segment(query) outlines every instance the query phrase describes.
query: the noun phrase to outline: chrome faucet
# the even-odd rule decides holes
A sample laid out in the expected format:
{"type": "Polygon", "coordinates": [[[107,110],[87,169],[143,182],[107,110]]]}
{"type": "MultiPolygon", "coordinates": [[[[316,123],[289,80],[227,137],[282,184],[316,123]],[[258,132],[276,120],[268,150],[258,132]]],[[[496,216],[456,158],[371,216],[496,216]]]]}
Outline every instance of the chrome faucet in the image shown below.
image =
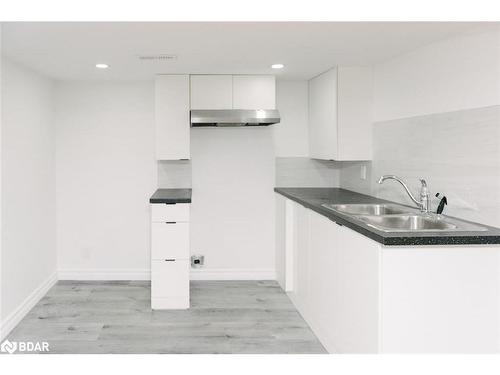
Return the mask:
{"type": "Polygon", "coordinates": [[[398,177],[394,175],[382,175],[377,183],[381,184],[388,179],[392,179],[400,183],[404,188],[411,199],[418,207],[423,213],[430,213],[430,195],[428,190],[426,181],[424,179],[420,179],[421,185],[419,196],[419,200],[416,199],[411,192],[406,184],[398,177]]]}

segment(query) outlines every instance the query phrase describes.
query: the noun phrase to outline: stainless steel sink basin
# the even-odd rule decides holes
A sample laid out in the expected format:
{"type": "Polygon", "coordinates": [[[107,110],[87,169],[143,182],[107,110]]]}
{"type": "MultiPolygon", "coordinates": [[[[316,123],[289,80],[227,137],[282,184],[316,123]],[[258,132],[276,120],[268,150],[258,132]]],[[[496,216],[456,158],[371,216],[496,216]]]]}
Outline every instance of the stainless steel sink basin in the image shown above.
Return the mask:
{"type": "Polygon", "coordinates": [[[457,226],[451,223],[435,218],[426,217],[421,215],[397,215],[395,216],[365,216],[359,217],[360,220],[378,229],[386,231],[438,231],[455,230],[457,226]]]}
{"type": "Polygon", "coordinates": [[[449,217],[432,214],[425,214],[416,209],[395,204],[321,204],[326,208],[362,221],[367,225],[378,230],[386,232],[433,232],[456,231],[485,231],[487,228],[474,224],[449,217]]]}
{"type": "Polygon", "coordinates": [[[351,215],[378,215],[376,216],[384,215],[405,214],[409,214],[415,211],[410,208],[393,204],[322,204],[322,206],[331,210],[336,211],[340,213],[351,215]]]}
{"type": "Polygon", "coordinates": [[[429,232],[452,231],[481,231],[486,230],[486,228],[473,224],[445,217],[420,215],[416,214],[417,215],[404,215],[382,216],[358,216],[357,218],[370,226],[382,231],[389,232],[429,232]]]}

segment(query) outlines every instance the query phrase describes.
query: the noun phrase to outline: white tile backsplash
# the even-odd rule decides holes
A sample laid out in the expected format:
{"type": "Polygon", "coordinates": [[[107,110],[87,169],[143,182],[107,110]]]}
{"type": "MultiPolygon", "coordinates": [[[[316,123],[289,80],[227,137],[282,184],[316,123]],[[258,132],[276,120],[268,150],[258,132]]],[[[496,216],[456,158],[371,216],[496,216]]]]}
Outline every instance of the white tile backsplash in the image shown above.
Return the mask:
{"type": "MultiPolygon", "coordinates": [[[[343,163],[340,175],[340,185],[344,188],[404,203],[412,204],[400,185],[389,180],[382,185],[377,184],[378,177],[383,174],[394,174],[403,178],[416,193],[420,185],[418,178],[422,177],[426,179],[433,194],[439,192],[447,196],[449,205],[445,210],[446,214],[500,227],[500,105],[481,108],[436,114],[374,123],[374,158],[372,162],[367,162],[369,180],[363,181],[359,179],[359,169],[363,162],[353,163],[343,163]]],[[[432,204],[435,209],[437,202],[436,198],[432,204]]]]}
{"type": "Polygon", "coordinates": [[[339,173],[340,169],[340,163],[332,161],[327,161],[312,159],[305,157],[278,157],[276,160],[276,187],[339,187],[340,179],[339,173]]]}
{"type": "Polygon", "coordinates": [[[191,161],[187,160],[178,160],[174,161],[158,161],[158,188],[191,188],[192,184],[191,181],[191,161]]]}

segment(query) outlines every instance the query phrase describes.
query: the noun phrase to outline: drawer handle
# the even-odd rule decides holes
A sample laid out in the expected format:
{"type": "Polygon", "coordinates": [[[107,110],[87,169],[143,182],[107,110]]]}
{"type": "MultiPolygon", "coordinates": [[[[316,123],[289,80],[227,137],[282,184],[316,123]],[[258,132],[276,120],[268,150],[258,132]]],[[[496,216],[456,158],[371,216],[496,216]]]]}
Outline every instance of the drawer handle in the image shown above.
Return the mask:
{"type": "Polygon", "coordinates": [[[176,224],[176,222],[174,221],[168,221],[164,223],[168,224],[176,224]]]}
{"type": "Polygon", "coordinates": [[[166,262],[171,262],[175,261],[175,259],[165,259],[166,262]]]}

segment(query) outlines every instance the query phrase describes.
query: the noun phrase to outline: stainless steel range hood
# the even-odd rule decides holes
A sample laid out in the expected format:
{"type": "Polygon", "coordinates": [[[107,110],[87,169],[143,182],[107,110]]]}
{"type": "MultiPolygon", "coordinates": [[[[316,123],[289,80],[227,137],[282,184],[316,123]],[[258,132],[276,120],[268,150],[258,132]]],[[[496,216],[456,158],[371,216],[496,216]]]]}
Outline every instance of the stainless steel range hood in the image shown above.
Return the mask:
{"type": "Polygon", "coordinates": [[[231,110],[191,110],[191,127],[230,127],[253,126],[267,126],[280,122],[279,110],[265,110],[261,109],[257,110],[238,110],[235,109],[231,110]]]}

